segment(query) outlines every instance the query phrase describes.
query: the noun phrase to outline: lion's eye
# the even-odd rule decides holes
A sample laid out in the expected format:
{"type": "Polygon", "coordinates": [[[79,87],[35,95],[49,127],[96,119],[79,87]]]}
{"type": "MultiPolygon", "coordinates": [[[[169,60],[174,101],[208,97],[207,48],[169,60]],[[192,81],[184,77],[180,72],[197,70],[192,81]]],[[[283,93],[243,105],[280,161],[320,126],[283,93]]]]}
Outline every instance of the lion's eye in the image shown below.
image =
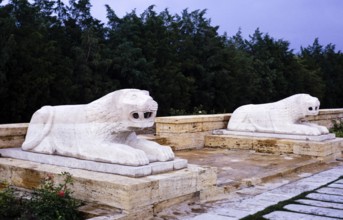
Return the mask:
{"type": "Polygon", "coordinates": [[[311,111],[314,109],[311,107],[309,107],[308,110],[311,111]]]}
{"type": "Polygon", "coordinates": [[[133,118],[138,119],[139,118],[139,114],[137,113],[133,113],[132,117],[133,115],[133,118]]]}
{"type": "Polygon", "coordinates": [[[317,107],[316,105],[315,110],[318,110],[318,106],[317,107]]]}
{"type": "Polygon", "coordinates": [[[151,117],[152,113],[153,112],[145,112],[144,114],[144,118],[146,118],[146,119],[151,117]]]}

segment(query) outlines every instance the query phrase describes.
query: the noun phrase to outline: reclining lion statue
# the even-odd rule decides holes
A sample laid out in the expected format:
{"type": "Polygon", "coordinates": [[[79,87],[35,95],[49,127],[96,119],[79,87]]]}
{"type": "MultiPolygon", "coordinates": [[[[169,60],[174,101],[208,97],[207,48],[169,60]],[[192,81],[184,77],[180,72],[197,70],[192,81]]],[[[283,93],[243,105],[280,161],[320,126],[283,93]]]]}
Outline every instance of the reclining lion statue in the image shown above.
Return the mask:
{"type": "Polygon", "coordinates": [[[229,121],[227,129],[231,131],[263,132],[270,133],[292,134],[305,135],[320,135],[330,133],[326,127],[310,123],[306,123],[300,122],[304,117],[310,115],[318,115],[320,103],[318,99],[307,94],[297,94],[273,103],[261,104],[253,105],[253,104],[241,106],[234,111],[229,121]]]}
{"type": "Polygon", "coordinates": [[[25,140],[22,146],[23,150],[47,154],[55,154],[89,160],[111,163],[136,166],[145,165],[155,161],[166,161],[174,159],[174,154],[169,146],[162,146],[154,142],[143,139],[139,139],[134,131],[153,126],[156,113],[159,105],[153,100],[147,91],[135,89],[124,89],[110,93],[103,97],[88,104],[80,105],[44,106],[33,114],[30,122],[25,140]]]}

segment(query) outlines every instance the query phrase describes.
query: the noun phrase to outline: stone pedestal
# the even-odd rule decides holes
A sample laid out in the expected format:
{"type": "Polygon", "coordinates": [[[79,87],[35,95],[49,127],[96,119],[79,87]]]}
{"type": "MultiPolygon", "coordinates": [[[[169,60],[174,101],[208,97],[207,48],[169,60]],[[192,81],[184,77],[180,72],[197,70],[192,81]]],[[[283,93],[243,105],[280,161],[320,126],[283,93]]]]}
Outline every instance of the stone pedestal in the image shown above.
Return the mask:
{"type": "Polygon", "coordinates": [[[187,160],[177,158],[177,159],[171,161],[150,163],[150,164],[142,166],[130,166],[115,164],[98,162],[94,161],[78,159],[77,158],[67,157],[56,155],[50,155],[25,151],[24,151],[19,148],[8,148],[6,149],[0,149],[0,154],[2,157],[6,157],[31,161],[40,163],[60,166],[74,168],[83,169],[92,171],[116,174],[132,177],[139,177],[171,171],[176,170],[182,169],[187,167],[187,160]]]}
{"type": "MultiPolygon", "coordinates": [[[[30,189],[36,188],[40,185],[40,181],[48,174],[53,175],[57,184],[63,180],[57,175],[63,172],[69,172],[72,176],[74,183],[71,190],[74,191],[74,197],[89,202],[95,202],[101,204],[107,205],[121,209],[124,216],[134,216],[138,213],[143,218],[152,218],[156,206],[160,210],[191,197],[201,197],[202,194],[206,194],[213,189],[216,184],[217,177],[215,168],[204,168],[194,165],[188,165],[188,168],[171,172],[138,178],[127,177],[119,175],[63,167],[9,158],[0,158],[0,180],[5,180],[10,184],[19,187],[30,189]]],[[[123,217],[122,219],[131,219],[123,217]]]]}
{"type": "Polygon", "coordinates": [[[326,140],[319,141],[309,140],[296,140],[271,137],[242,136],[238,135],[229,135],[209,135],[205,137],[205,146],[212,148],[240,149],[251,150],[255,150],[256,152],[273,153],[287,153],[292,154],[305,155],[317,157],[320,159],[334,159],[341,156],[341,152],[343,148],[343,138],[338,138],[326,140]]]}

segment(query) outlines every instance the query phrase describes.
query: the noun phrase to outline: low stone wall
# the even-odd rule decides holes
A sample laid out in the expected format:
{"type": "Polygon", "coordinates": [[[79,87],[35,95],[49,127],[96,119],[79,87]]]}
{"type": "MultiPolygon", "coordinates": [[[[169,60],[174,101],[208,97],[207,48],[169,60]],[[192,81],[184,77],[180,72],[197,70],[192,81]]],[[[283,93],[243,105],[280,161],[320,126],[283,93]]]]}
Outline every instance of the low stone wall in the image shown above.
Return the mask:
{"type": "Polygon", "coordinates": [[[333,123],[334,121],[338,122],[341,120],[343,120],[343,108],[338,108],[340,109],[324,109],[320,110],[318,115],[314,116],[308,116],[306,119],[311,122],[314,123],[331,128],[333,127],[333,123]]]}
{"type": "Polygon", "coordinates": [[[0,127],[0,148],[20,147],[24,141],[28,126],[28,123],[21,123],[17,124],[1,124],[0,127]]]}
{"type": "Polygon", "coordinates": [[[207,135],[212,134],[212,131],[216,129],[221,129],[226,127],[231,114],[216,114],[212,115],[194,115],[182,116],[160,117],[156,118],[155,122],[156,124],[156,136],[165,140],[160,144],[166,144],[171,146],[173,150],[194,149],[198,149],[204,147],[204,137],[207,135]]]}
{"type": "MultiPolygon", "coordinates": [[[[226,128],[229,120],[232,114],[215,114],[213,115],[203,115],[181,116],[162,117],[156,118],[156,133],[157,137],[164,138],[164,144],[170,145],[174,150],[193,149],[203,148],[204,144],[205,136],[212,134],[213,130],[226,128]]],[[[325,126],[329,128],[333,127],[333,121],[343,120],[343,108],[339,109],[322,109],[317,116],[311,116],[304,119],[310,122],[325,126]]]]}

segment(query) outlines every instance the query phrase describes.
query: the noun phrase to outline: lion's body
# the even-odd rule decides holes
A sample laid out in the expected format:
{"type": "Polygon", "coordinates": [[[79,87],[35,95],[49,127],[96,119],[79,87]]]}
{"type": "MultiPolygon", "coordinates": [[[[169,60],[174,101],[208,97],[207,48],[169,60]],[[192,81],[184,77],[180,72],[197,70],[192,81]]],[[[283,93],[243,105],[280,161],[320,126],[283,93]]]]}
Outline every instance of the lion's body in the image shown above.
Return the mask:
{"type": "Polygon", "coordinates": [[[315,135],[325,134],[328,133],[327,128],[313,124],[307,123],[301,123],[301,119],[308,115],[317,115],[318,113],[320,103],[318,99],[306,94],[297,94],[276,102],[272,103],[253,105],[245,105],[238,108],[233,112],[228,125],[228,130],[239,131],[260,132],[275,133],[292,134],[315,135]]]}
{"type": "Polygon", "coordinates": [[[135,130],[142,129],[153,125],[157,109],[157,104],[149,95],[146,91],[131,89],[126,89],[113,92],[93,102],[83,105],[45,106],[40,109],[32,116],[25,141],[22,146],[23,150],[31,151],[48,154],[55,154],[97,161],[130,165],[144,165],[154,161],[164,161],[173,159],[174,155],[170,148],[153,142],[137,138],[135,130]]]}

